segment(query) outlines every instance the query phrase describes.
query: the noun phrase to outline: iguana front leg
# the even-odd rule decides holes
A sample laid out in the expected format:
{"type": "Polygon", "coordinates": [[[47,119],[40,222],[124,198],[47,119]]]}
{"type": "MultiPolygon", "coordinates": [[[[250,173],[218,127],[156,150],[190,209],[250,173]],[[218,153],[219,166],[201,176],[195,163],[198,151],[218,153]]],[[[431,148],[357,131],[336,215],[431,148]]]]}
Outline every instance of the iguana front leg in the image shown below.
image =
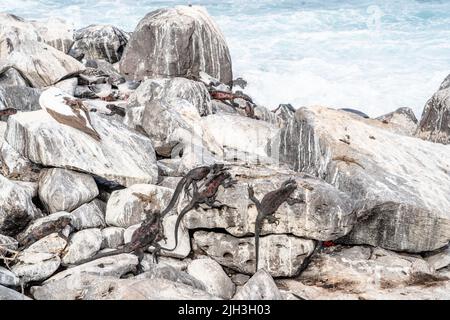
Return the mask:
{"type": "Polygon", "coordinates": [[[275,223],[278,227],[280,219],[278,218],[273,215],[268,215],[270,216],[266,216],[265,219],[266,219],[268,223],[273,224],[275,223]]]}

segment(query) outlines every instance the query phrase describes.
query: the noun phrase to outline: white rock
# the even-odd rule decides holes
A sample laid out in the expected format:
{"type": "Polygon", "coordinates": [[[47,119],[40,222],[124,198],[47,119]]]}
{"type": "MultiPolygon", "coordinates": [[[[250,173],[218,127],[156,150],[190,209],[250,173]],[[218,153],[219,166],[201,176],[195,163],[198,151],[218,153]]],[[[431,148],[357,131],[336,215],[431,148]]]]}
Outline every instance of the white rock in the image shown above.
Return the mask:
{"type": "Polygon", "coordinates": [[[138,184],[122,190],[114,191],[108,201],[106,209],[106,221],[108,225],[127,228],[128,227],[142,222],[145,218],[144,210],[147,206],[151,210],[157,210],[161,211],[165,209],[169,202],[172,196],[173,190],[155,185],[138,184]],[[151,203],[145,203],[133,194],[142,194],[146,196],[150,196],[152,199],[151,203]]]}
{"type": "Polygon", "coordinates": [[[93,126],[99,133],[102,139],[101,143],[97,142],[79,130],[59,123],[44,111],[35,111],[37,112],[21,113],[9,117],[6,138],[7,142],[18,152],[34,163],[41,164],[45,166],[65,168],[90,173],[116,182],[127,186],[138,183],[157,183],[157,169],[155,153],[150,140],[144,136],[126,129],[124,125],[109,119],[104,119],[91,113],[91,121],[93,126]]]}
{"type": "Polygon", "coordinates": [[[427,257],[425,259],[430,265],[436,271],[444,268],[450,265],[450,247],[448,247],[443,250],[437,253],[427,257]]]}
{"type": "Polygon", "coordinates": [[[125,229],[124,228],[114,227],[108,227],[101,230],[103,238],[102,244],[101,248],[117,248],[123,244],[124,242],[124,233],[125,229]]]}
{"type": "Polygon", "coordinates": [[[253,275],[243,287],[241,287],[233,298],[233,300],[281,300],[283,299],[281,294],[273,279],[268,272],[261,268],[258,272],[253,275]]]}
{"type": "Polygon", "coordinates": [[[37,182],[39,179],[40,168],[21,155],[15,150],[5,141],[0,148],[0,153],[1,173],[6,177],[12,179],[19,179],[22,181],[37,182]]]}
{"type": "Polygon", "coordinates": [[[95,180],[89,175],[65,169],[55,168],[44,170],[39,181],[39,197],[50,213],[65,211],[70,212],[95,198],[99,193],[95,180]]]}
{"type": "Polygon", "coordinates": [[[98,199],[94,199],[94,200],[81,206],[72,212],[73,219],[72,220],[72,225],[78,230],[86,229],[91,228],[101,228],[106,226],[105,218],[106,204],[98,199]]]}
{"type": "Polygon", "coordinates": [[[31,300],[30,298],[14,290],[0,285],[0,301],[15,300],[31,300]]]}
{"type": "Polygon", "coordinates": [[[66,264],[73,264],[85,259],[89,258],[93,256],[100,250],[102,243],[103,238],[100,229],[84,229],[86,230],[79,231],[73,234],[65,251],[62,261],[66,264]]]}
{"type": "Polygon", "coordinates": [[[0,266],[0,286],[14,287],[19,285],[20,283],[20,279],[12,272],[5,268],[0,266]]]}
{"type": "Polygon", "coordinates": [[[231,299],[235,292],[235,285],[227,275],[219,264],[215,261],[210,258],[203,259],[197,259],[192,261],[188,266],[187,273],[196,278],[202,282],[205,286],[207,292],[214,296],[220,297],[224,299],[231,299]]]}

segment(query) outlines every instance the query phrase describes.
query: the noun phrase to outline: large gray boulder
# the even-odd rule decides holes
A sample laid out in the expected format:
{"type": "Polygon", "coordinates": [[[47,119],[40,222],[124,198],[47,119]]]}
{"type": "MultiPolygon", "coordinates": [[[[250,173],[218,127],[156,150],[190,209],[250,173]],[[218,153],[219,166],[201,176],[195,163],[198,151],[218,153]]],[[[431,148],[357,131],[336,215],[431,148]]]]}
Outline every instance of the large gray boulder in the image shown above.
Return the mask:
{"type": "Polygon", "coordinates": [[[119,61],[127,44],[130,36],[125,32],[114,26],[110,25],[90,25],[90,26],[76,31],[74,36],[75,42],[71,49],[74,50],[78,50],[83,53],[85,59],[103,59],[111,63],[115,63],[119,61]]]}
{"type": "Polygon", "coordinates": [[[450,239],[450,198],[447,191],[450,190],[450,170],[449,147],[394,133],[390,130],[384,128],[384,124],[378,120],[366,119],[346,112],[320,107],[300,108],[287,127],[280,132],[280,160],[287,163],[295,170],[312,174],[334,185],[342,191],[346,192],[355,200],[358,222],[351,232],[343,241],[350,244],[367,244],[393,250],[415,252],[430,251],[445,246],[450,239]]]}
{"type": "Polygon", "coordinates": [[[12,181],[0,175],[0,233],[4,235],[13,236],[17,235],[30,221],[41,216],[42,215],[39,209],[35,207],[34,203],[31,201],[34,195],[31,189],[20,184],[12,181]]]}
{"type": "Polygon", "coordinates": [[[251,277],[244,286],[241,287],[233,298],[233,300],[282,300],[282,296],[280,291],[277,287],[273,279],[267,271],[263,269],[261,269],[251,277]]]}
{"type": "Polygon", "coordinates": [[[39,98],[42,90],[27,87],[19,86],[10,86],[4,87],[0,86],[0,110],[4,110],[9,108],[13,108],[19,111],[33,111],[41,109],[39,102],[39,98]]]}
{"type": "Polygon", "coordinates": [[[416,134],[419,138],[437,143],[450,144],[450,88],[445,88],[436,92],[426,104],[422,114],[418,129],[416,134]]]}
{"type": "Polygon", "coordinates": [[[99,199],[95,199],[88,203],[84,204],[72,212],[72,224],[75,229],[79,230],[91,228],[104,228],[106,225],[105,218],[106,204],[99,199]]]}
{"type": "Polygon", "coordinates": [[[386,125],[386,128],[391,130],[392,132],[409,136],[414,136],[417,130],[418,125],[418,121],[412,109],[404,107],[396,110],[387,114],[381,116],[376,119],[379,120],[386,125]]]}
{"type": "Polygon", "coordinates": [[[138,79],[172,76],[198,76],[201,70],[225,83],[229,83],[232,79],[232,70],[230,54],[224,36],[204,8],[196,6],[176,6],[178,7],[156,10],[146,15],[140,22],[133,33],[120,63],[121,72],[130,79],[138,79]]]}
{"type": "MultiPolygon", "coordinates": [[[[314,250],[314,241],[304,239],[289,235],[268,235],[260,238],[260,254],[258,268],[267,270],[273,277],[292,277],[298,274],[300,268],[305,260],[314,250]]],[[[230,235],[220,233],[201,231],[194,232],[194,240],[197,246],[209,255],[213,259],[223,266],[230,268],[238,272],[246,274],[255,274],[255,250],[254,237],[236,238],[230,235]]]]}
{"type": "Polygon", "coordinates": [[[79,231],[72,235],[68,244],[64,251],[64,255],[62,261],[66,264],[74,264],[80,261],[91,257],[95,255],[100,249],[103,241],[103,237],[100,229],[92,228],[79,231]]]}
{"type": "Polygon", "coordinates": [[[65,169],[55,168],[43,170],[39,183],[39,197],[41,201],[50,213],[65,211],[71,212],[84,204],[89,202],[95,198],[99,193],[96,183],[92,176],[85,174],[65,169]]]}
{"type": "Polygon", "coordinates": [[[7,142],[18,152],[32,162],[46,166],[64,168],[90,173],[126,186],[138,183],[156,183],[158,174],[155,153],[151,141],[144,136],[128,129],[121,123],[95,115],[91,113],[91,122],[101,137],[101,142],[97,142],[79,130],[59,123],[46,112],[42,110],[33,112],[17,114],[9,117],[6,138],[7,142]]]}
{"type": "Polygon", "coordinates": [[[0,86],[2,87],[17,86],[21,86],[23,87],[29,85],[22,75],[21,75],[19,71],[11,67],[7,68],[1,68],[0,71],[0,86]]]}
{"type": "Polygon", "coordinates": [[[15,300],[31,300],[30,298],[14,290],[0,285],[0,301],[15,300]]]}
{"type": "Polygon", "coordinates": [[[22,181],[33,182],[37,182],[39,179],[39,175],[41,170],[40,166],[33,163],[21,155],[6,142],[3,142],[0,147],[0,173],[6,177],[10,179],[22,181]]]}

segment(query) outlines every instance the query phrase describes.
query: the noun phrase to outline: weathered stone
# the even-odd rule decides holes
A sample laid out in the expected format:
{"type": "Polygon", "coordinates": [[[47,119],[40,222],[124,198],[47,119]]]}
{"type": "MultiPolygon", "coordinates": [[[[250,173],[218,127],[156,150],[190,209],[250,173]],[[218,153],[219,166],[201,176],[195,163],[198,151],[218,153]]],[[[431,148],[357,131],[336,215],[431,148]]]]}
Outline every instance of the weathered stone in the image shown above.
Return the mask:
{"type": "Polygon", "coordinates": [[[130,185],[138,183],[157,183],[157,169],[155,153],[150,140],[144,136],[129,130],[121,123],[100,117],[91,113],[90,118],[93,126],[101,136],[102,142],[96,142],[80,130],[58,123],[44,110],[27,113],[20,113],[9,117],[6,135],[6,141],[17,151],[32,162],[46,166],[65,168],[94,174],[123,185],[130,185]]]}
{"type": "Polygon", "coordinates": [[[347,112],[318,107],[300,108],[296,113],[295,118],[282,132],[280,139],[281,143],[280,160],[287,163],[295,170],[312,174],[334,185],[340,190],[348,193],[354,200],[359,222],[345,240],[346,243],[374,245],[393,250],[413,252],[431,251],[446,245],[450,238],[450,199],[447,192],[450,188],[450,161],[448,157],[449,147],[393,133],[383,128],[384,123],[373,119],[365,119],[347,112]]]}
{"type": "Polygon", "coordinates": [[[217,299],[204,291],[196,289],[190,286],[180,283],[174,282],[164,279],[123,279],[121,280],[103,281],[95,284],[95,286],[91,286],[87,291],[85,297],[86,300],[96,300],[100,299],[105,300],[208,300],[217,299]]]}
{"type": "Polygon", "coordinates": [[[30,298],[14,290],[0,285],[0,301],[15,300],[31,300],[30,298]]]}
{"type": "Polygon", "coordinates": [[[9,34],[13,34],[22,40],[29,40],[43,42],[65,53],[68,52],[73,43],[73,31],[70,25],[63,20],[62,19],[53,17],[49,19],[37,21],[27,20],[11,14],[5,13],[0,13],[0,41],[9,34]]]}
{"type": "MultiPolygon", "coordinates": [[[[73,218],[71,214],[67,212],[57,212],[59,213],[54,213],[44,217],[33,220],[26,228],[25,230],[20,233],[17,237],[17,239],[24,239],[35,232],[36,230],[45,224],[52,224],[67,218],[71,220],[73,218]]],[[[56,230],[55,232],[59,231],[60,230],[56,230]]]]}
{"type": "MultiPolygon", "coordinates": [[[[219,209],[199,209],[190,211],[184,219],[185,224],[189,229],[208,228],[225,228],[230,234],[239,237],[254,233],[257,212],[256,207],[248,196],[248,184],[253,185],[256,197],[261,200],[266,193],[278,189],[283,182],[291,178],[296,180],[298,187],[291,196],[304,202],[291,205],[283,203],[275,213],[275,217],[280,219],[278,224],[263,223],[261,234],[292,234],[299,237],[321,240],[335,240],[349,233],[356,222],[356,215],[353,209],[353,202],[349,196],[326,183],[307,175],[283,169],[259,166],[255,167],[232,166],[230,172],[239,181],[232,188],[220,189],[216,197],[224,206],[219,209]]],[[[185,200],[181,202],[180,207],[187,205],[185,200]]]]}
{"type": "Polygon", "coordinates": [[[19,254],[17,258],[17,262],[11,269],[16,275],[20,277],[22,281],[26,283],[34,281],[41,281],[46,279],[52,275],[59,268],[61,260],[59,256],[66,245],[66,241],[60,237],[56,233],[45,237],[34,243],[19,254]]]}
{"type": "Polygon", "coordinates": [[[87,229],[79,231],[72,235],[68,245],[65,250],[62,260],[65,264],[74,264],[80,261],[91,257],[95,255],[100,249],[102,244],[103,238],[100,229],[87,229]]]}
{"type": "Polygon", "coordinates": [[[122,254],[113,256],[101,258],[78,266],[73,267],[58,273],[44,282],[44,285],[66,278],[66,277],[73,276],[81,278],[90,275],[119,278],[127,273],[135,270],[138,263],[138,257],[132,254],[122,254]]]}
{"type": "MultiPolygon", "coordinates": [[[[260,248],[259,269],[265,269],[274,277],[290,277],[296,275],[305,258],[313,252],[314,246],[314,241],[303,239],[287,235],[269,235],[260,238],[260,248]]],[[[238,238],[229,235],[202,231],[197,231],[194,235],[194,239],[197,245],[203,250],[212,258],[222,265],[242,273],[249,274],[253,274],[255,270],[255,256],[254,237],[238,238]]]]}
{"type": "Polygon", "coordinates": [[[144,271],[151,271],[154,266],[154,265],[159,266],[169,266],[179,271],[186,271],[189,264],[192,260],[190,258],[186,258],[182,260],[174,258],[169,257],[161,256],[158,258],[158,262],[155,262],[153,255],[149,253],[146,253],[141,263],[144,271]]]}
{"type": "Polygon", "coordinates": [[[33,192],[30,188],[22,186],[22,185],[9,180],[1,175],[0,176],[0,233],[10,236],[17,235],[31,220],[41,216],[40,210],[36,208],[32,201],[33,192]]]}
{"type": "Polygon", "coordinates": [[[251,277],[243,287],[239,289],[235,296],[234,295],[233,300],[283,300],[282,296],[279,290],[270,274],[264,269],[261,269],[251,277]]]}
{"type": "Polygon", "coordinates": [[[75,32],[75,42],[72,49],[76,49],[84,53],[86,59],[103,59],[111,63],[118,62],[121,58],[130,36],[125,32],[114,26],[110,25],[91,25],[75,32]]]}
{"type": "Polygon", "coordinates": [[[30,161],[21,155],[6,142],[4,142],[0,148],[0,173],[6,177],[10,179],[23,181],[30,182],[38,182],[41,168],[30,161]]]}
{"type": "Polygon", "coordinates": [[[81,206],[72,212],[73,219],[72,220],[72,225],[78,230],[86,229],[91,228],[104,228],[106,225],[105,218],[106,204],[98,199],[94,199],[94,200],[81,206]]]}
{"type": "Polygon", "coordinates": [[[448,88],[437,91],[425,105],[416,135],[419,138],[437,143],[450,144],[450,89],[448,88]]]}
{"type": "Polygon", "coordinates": [[[146,15],[139,23],[131,37],[120,64],[120,69],[128,78],[135,79],[152,78],[164,76],[198,76],[201,70],[225,83],[232,82],[232,70],[230,54],[224,36],[204,8],[196,6],[176,6],[178,7],[156,10],[146,15]],[[153,59],[147,59],[150,55],[153,59]]]}
{"type": "Polygon", "coordinates": [[[60,89],[64,92],[72,96],[74,96],[78,85],[78,79],[76,78],[72,78],[64,80],[63,80],[55,84],[54,87],[56,87],[60,89]]]}
{"type": "Polygon", "coordinates": [[[27,112],[28,111],[33,111],[41,109],[39,102],[39,98],[42,90],[27,87],[17,86],[9,86],[7,87],[0,87],[0,110],[8,109],[9,108],[13,108],[19,111],[27,112]]]}
{"type": "Polygon", "coordinates": [[[99,192],[96,184],[93,178],[89,175],[65,169],[54,168],[50,169],[44,170],[39,181],[39,198],[50,213],[65,211],[70,212],[95,198],[99,192]]]}
{"type": "Polygon", "coordinates": [[[145,218],[145,214],[144,209],[149,205],[151,210],[156,210],[163,211],[171,199],[173,190],[155,185],[148,185],[138,184],[122,190],[114,191],[111,195],[106,208],[106,221],[108,225],[127,228],[128,227],[142,222],[145,218]],[[142,194],[151,197],[152,199],[151,203],[146,203],[133,194],[142,194]]]}
{"type": "Polygon", "coordinates": [[[123,244],[124,242],[124,233],[125,229],[124,228],[114,227],[108,227],[101,230],[103,238],[102,244],[101,248],[117,248],[123,244]]]}
{"type": "Polygon", "coordinates": [[[395,111],[381,116],[376,119],[382,121],[382,123],[386,125],[385,127],[395,133],[410,136],[414,136],[415,132],[417,131],[418,121],[412,109],[410,108],[400,108],[395,111]]]}
{"type": "Polygon", "coordinates": [[[0,286],[14,287],[19,285],[20,283],[20,279],[12,272],[7,269],[0,266],[0,286]]]}
{"type": "Polygon", "coordinates": [[[145,272],[135,277],[135,279],[164,279],[175,282],[184,284],[200,290],[205,290],[204,284],[194,277],[185,272],[178,270],[172,266],[164,263],[150,263],[148,268],[144,268],[145,272]]]}
{"type": "Polygon", "coordinates": [[[135,106],[143,106],[147,103],[154,101],[183,99],[189,102],[197,109],[200,116],[204,116],[212,113],[211,97],[206,87],[202,83],[184,78],[161,78],[145,80],[129,98],[130,105],[135,106]]]}
{"type": "Polygon", "coordinates": [[[34,41],[26,40],[23,41],[9,37],[0,41],[0,60],[4,60],[4,64],[0,69],[0,75],[4,69],[13,67],[19,71],[29,84],[36,88],[40,88],[52,85],[69,76],[77,74],[84,70],[84,66],[79,62],[71,57],[52,47],[43,43],[34,41]]]}
{"type": "Polygon", "coordinates": [[[204,285],[207,292],[214,296],[220,297],[224,299],[231,299],[235,292],[235,285],[227,275],[219,264],[215,260],[208,258],[203,259],[197,259],[192,261],[188,266],[187,272],[192,276],[197,279],[201,281],[204,285]]]}
{"type": "Polygon", "coordinates": [[[427,256],[425,259],[432,268],[437,271],[438,270],[445,268],[450,265],[450,247],[447,246],[447,247],[442,250],[433,254],[427,256]]]}
{"type": "Polygon", "coordinates": [[[8,255],[7,249],[8,250],[12,250],[16,251],[18,247],[18,241],[15,239],[11,237],[0,234],[0,256],[4,256],[8,255]]]}
{"type": "Polygon", "coordinates": [[[31,287],[30,292],[35,300],[82,300],[87,289],[95,283],[97,282],[114,280],[114,277],[96,275],[85,273],[81,275],[76,273],[74,274],[68,274],[63,278],[49,282],[47,282],[40,286],[35,286],[31,287]]]}
{"type": "Polygon", "coordinates": [[[0,72],[0,87],[19,86],[24,87],[28,85],[27,81],[23,78],[19,71],[11,67],[12,68],[2,68],[0,72]]]}

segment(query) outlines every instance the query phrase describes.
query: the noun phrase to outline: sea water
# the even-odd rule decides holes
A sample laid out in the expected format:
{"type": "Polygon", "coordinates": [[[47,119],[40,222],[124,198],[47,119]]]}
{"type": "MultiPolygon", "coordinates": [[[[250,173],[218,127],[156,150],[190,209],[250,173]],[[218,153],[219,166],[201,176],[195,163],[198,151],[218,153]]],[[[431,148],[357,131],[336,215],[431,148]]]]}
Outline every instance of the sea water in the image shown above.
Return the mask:
{"type": "Polygon", "coordinates": [[[113,24],[131,32],[143,16],[154,9],[182,4],[204,5],[223,31],[231,51],[235,77],[241,76],[249,82],[247,92],[260,104],[272,108],[281,103],[290,103],[297,107],[319,104],[338,108],[342,107],[355,108],[374,116],[392,111],[399,107],[410,107],[420,117],[424,104],[438,88],[440,83],[450,72],[450,0],[322,0],[224,0],[220,1],[204,0],[191,1],[117,0],[88,1],[84,0],[0,0],[0,11],[12,12],[25,18],[42,19],[53,17],[65,18],[77,28],[93,24],[113,24]]]}

